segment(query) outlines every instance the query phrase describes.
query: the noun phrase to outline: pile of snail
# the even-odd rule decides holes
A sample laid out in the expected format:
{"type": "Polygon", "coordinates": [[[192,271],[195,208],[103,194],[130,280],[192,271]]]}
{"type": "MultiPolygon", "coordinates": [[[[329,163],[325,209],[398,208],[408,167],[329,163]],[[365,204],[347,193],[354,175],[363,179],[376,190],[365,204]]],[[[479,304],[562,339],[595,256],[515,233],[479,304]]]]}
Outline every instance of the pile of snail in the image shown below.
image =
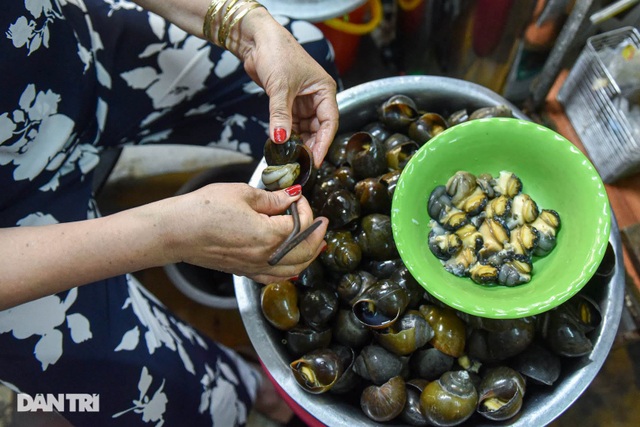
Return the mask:
{"type": "Polygon", "coordinates": [[[289,154],[268,163],[280,165],[296,163],[300,166],[299,174],[310,174],[302,190],[316,214],[328,217],[327,248],[297,279],[271,283],[261,288],[260,305],[263,314],[289,355],[291,374],[302,389],[311,394],[335,394],[337,400],[350,402],[372,420],[412,425],[450,426],[485,419],[503,421],[517,416],[528,396],[539,388],[551,388],[561,375],[562,359],[584,356],[593,350],[592,336],[602,319],[600,306],[582,291],[559,307],[536,316],[506,320],[488,319],[465,314],[443,304],[426,292],[411,275],[400,258],[391,233],[390,206],[398,176],[412,155],[433,136],[451,126],[481,117],[511,116],[511,111],[504,106],[482,108],[468,113],[464,110],[445,116],[438,113],[421,111],[410,97],[397,94],[378,106],[378,120],[355,131],[339,134],[334,141],[321,168],[314,171],[313,162],[299,161],[306,153],[298,139],[278,149],[289,154]]]}
{"type": "Polygon", "coordinates": [[[533,257],[547,256],[555,247],[560,224],[560,216],[554,209],[540,209],[532,197],[522,191],[523,185],[519,177],[510,171],[502,170],[496,178],[486,172],[477,176],[467,171],[459,171],[449,178],[446,185],[437,185],[431,193],[428,202],[428,213],[431,218],[428,245],[432,253],[441,260],[445,269],[456,276],[469,277],[478,284],[498,284],[508,286],[516,286],[530,281],[533,268],[533,257]]]}

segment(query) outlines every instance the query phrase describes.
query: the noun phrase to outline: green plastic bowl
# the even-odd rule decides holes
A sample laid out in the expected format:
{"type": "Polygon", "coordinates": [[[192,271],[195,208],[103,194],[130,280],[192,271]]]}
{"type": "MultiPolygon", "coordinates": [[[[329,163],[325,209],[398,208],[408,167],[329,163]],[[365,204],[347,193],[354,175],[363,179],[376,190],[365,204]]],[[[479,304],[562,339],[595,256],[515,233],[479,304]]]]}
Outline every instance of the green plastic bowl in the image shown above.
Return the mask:
{"type": "Polygon", "coordinates": [[[609,201],[603,182],[592,164],[582,152],[564,137],[543,126],[523,120],[507,118],[493,118],[469,121],[452,127],[428,141],[410,160],[400,176],[394,195],[391,214],[394,238],[403,262],[415,278],[430,294],[451,307],[473,315],[490,318],[518,318],[538,314],[560,305],[578,292],[594,274],[605,253],[609,237],[611,224],[609,201]],[[427,211],[427,201],[433,188],[446,183],[453,174],[463,169],[474,174],[489,173],[496,176],[503,170],[512,171],[522,180],[524,192],[530,195],[541,208],[556,210],[560,214],[561,224],[555,249],[544,258],[534,258],[532,277],[528,283],[512,287],[476,284],[469,278],[458,277],[445,270],[440,260],[434,256],[428,248],[429,218],[427,211]]]}

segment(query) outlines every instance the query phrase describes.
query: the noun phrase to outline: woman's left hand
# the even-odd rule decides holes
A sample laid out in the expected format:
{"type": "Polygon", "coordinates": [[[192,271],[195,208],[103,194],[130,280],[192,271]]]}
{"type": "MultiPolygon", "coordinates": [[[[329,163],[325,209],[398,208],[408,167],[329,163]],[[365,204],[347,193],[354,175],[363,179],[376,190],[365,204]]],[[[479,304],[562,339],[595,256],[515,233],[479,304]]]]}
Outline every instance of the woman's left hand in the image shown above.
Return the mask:
{"type": "Polygon", "coordinates": [[[293,129],[300,134],[307,145],[312,149],[316,166],[320,166],[337,131],[339,114],[336,99],[336,82],[301,46],[294,37],[262,8],[258,8],[247,14],[241,22],[241,38],[252,38],[252,42],[240,43],[238,52],[233,52],[242,59],[246,71],[256,83],[262,86],[269,97],[270,123],[269,135],[275,143],[287,141],[293,129]]]}

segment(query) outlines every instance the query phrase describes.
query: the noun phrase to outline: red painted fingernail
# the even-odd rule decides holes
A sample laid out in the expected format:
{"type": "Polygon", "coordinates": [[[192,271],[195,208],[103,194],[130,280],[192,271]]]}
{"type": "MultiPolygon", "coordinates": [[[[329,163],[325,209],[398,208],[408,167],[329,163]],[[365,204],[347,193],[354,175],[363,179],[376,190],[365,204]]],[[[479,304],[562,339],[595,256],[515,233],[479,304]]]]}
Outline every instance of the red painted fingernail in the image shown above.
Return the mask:
{"type": "Polygon", "coordinates": [[[324,241],[323,246],[320,251],[322,253],[326,251],[328,247],[327,243],[325,242],[324,241]]]}
{"type": "Polygon", "coordinates": [[[300,194],[302,190],[302,186],[300,184],[296,184],[294,185],[289,187],[284,190],[288,195],[292,197],[296,196],[300,194]]]}
{"type": "Polygon", "coordinates": [[[279,143],[285,142],[287,139],[287,134],[285,129],[280,127],[274,129],[274,142],[279,143]]]}
{"type": "Polygon", "coordinates": [[[297,281],[299,278],[299,276],[294,276],[289,279],[291,281],[297,281]]]}

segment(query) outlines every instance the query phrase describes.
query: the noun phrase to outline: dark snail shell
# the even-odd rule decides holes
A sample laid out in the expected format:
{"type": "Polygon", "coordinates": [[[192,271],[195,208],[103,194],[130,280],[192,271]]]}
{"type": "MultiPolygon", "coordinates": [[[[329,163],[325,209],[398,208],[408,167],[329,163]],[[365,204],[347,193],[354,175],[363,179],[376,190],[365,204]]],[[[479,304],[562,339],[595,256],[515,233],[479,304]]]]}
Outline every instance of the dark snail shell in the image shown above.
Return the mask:
{"type": "Polygon", "coordinates": [[[361,396],[360,402],[363,412],[370,418],[375,421],[382,422],[391,420],[397,417],[402,411],[406,402],[406,393],[405,382],[403,378],[399,376],[395,376],[381,386],[372,385],[365,388],[361,396]]]}
{"type": "Polygon", "coordinates": [[[483,107],[479,108],[473,111],[467,120],[481,119],[480,118],[505,117],[513,117],[513,112],[508,106],[504,105],[497,105],[499,106],[483,107]]]}
{"type": "Polygon", "coordinates": [[[468,336],[467,351],[468,355],[483,362],[494,362],[504,360],[526,351],[535,338],[536,334],[536,323],[534,318],[530,317],[506,320],[482,319],[482,327],[474,328],[468,336]]]}
{"type": "Polygon", "coordinates": [[[563,304],[543,314],[541,318],[541,333],[549,349],[560,356],[571,357],[577,357],[589,354],[593,349],[593,343],[588,335],[600,324],[602,317],[599,306],[591,299],[585,295],[579,293],[563,304]]]}
{"type": "Polygon", "coordinates": [[[360,180],[369,177],[375,177],[387,172],[386,151],[383,144],[370,134],[365,132],[356,132],[349,140],[346,147],[348,164],[352,167],[356,178],[360,180]]]}
{"type": "Polygon", "coordinates": [[[354,193],[360,204],[362,213],[366,214],[371,213],[380,213],[387,214],[390,212],[391,198],[388,191],[388,187],[378,178],[369,177],[356,183],[354,189],[354,193]]]}
{"type": "Polygon", "coordinates": [[[428,426],[429,424],[420,406],[420,396],[428,381],[419,378],[406,381],[405,385],[407,397],[405,405],[399,417],[403,421],[412,426],[428,426]]]}
{"type": "Polygon", "coordinates": [[[466,109],[462,109],[454,112],[450,114],[447,118],[447,122],[449,127],[462,123],[468,120],[469,119],[469,115],[467,110],[466,109]]]}
{"type": "Polygon", "coordinates": [[[476,389],[472,383],[470,374],[464,370],[458,371],[449,371],[445,373],[437,380],[427,384],[421,394],[420,398],[422,411],[427,419],[432,425],[439,426],[451,426],[459,424],[465,421],[475,412],[478,399],[478,395],[476,389]]]}
{"type": "Polygon", "coordinates": [[[418,115],[417,107],[414,100],[405,95],[399,94],[400,95],[395,95],[386,100],[379,108],[378,116],[380,121],[388,128],[393,131],[405,133],[411,123],[418,115]]]}
{"type": "Polygon", "coordinates": [[[300,314],[298,306],[298,292],[295,285],[290,281],[272,282],[261,289],[261,297],[260,301],[262,312],[267,321],[276,328],[282,330],[287,330],[295,327],[298,323],[300,318],[300,314]]]}
{"type": "Polygon", "coordinates": [[[446,119],[439,114],[433,112],[429,112],[423,114],[414,120],[410,125],[407,132],[410,137],[421,145],[425,143],[434,136],[435,136],[448,128],[446,119]]]}
{"type": "Polygon", "coordinates": [[[411,143],[416,146],[418,146],[417,142],[412,140],[407,134],[401,133],[396,132],[387,137],[384,141],[383,139],[385,149],[387,153],[397,147],[404,144],[411,143]]]}
{"type": "Polygon", "coordinates": [[[319,169],[318,169],[316,178],[317,182],[321,181],[328,178],[328,177],[333,175],[336,170],[336,166],[332,164],[329,162],[322,162],[322,163],[319,169]]]}
{"type": "Polygon", "coordinates": [[[454,357],[460,357],[464,352],[466,340],[466,324],[456,314],[454,310],[448,307],[439,307],[435,305],[421,305],[418,310],[431,326],[434,332],[434,337],[429,341],[433,346],[444,353],[454,357]]]}
{"type": "Polygon", "coordinates": [[[411,355],[410,362],[410,366],[413,373],[420,378],[421,378],[431,381],[436,379],[446,372],[451,370],[453,367],[455,362],[455,358],[440,351],[434,347],[426,347],[416,351],[411,355]]]}
{"type": "Polygon", "coordinates": [[[355,271],[358,267],[362,258],[362,251],[360,247],[355,241],[351,232],[344,230],[329,230],[325,236],[327,247],[325,251],[320,255],[320,259],[324,266],[328,268],[331,272],[340,273],[345,273],[355,271]]]}
{"type": "Polygon", "coordinates": [[[337,292],[329,286],[324,284],[320,284],[310,289],[305,291],[299,301],[299,308],[302,319],[310,326],[319,330],[326,329],[329,323],[336,315],[339,305],[337,292]]]}
{"type": "Polygon", "coordinates": [[[335,352],[339,357],[343,366],[343,370],[342,374],[331,388],[329,391],[335,394],[343,394],[351,391],[360,385],[363,379],[357,375],[353,369],[353,365],[355,362],[356,354],[353,348],[349,346],[338,344],[340,343],[333,343],[328,347],[335,352]]]}
{"type": "MultiPolygon", "coordinates": [[[[339,190],[344,190],[348,193],[352,192],[345,187],[345,183],[333,174],[317,182],[313,188],[310,201],[313,208],[319,211],[323,209],[329,198],[333,193],[339,190]]],[[[347,196],[348,199],[351,199],[351,196],[347,196]]],[[[343,203],[345,201],[338,200],[343,203]]]]}
{"type": "Polygon", "coordinates": [[[403,264],[402,260],[399,257],[397,258],[382,260],[376,260],[370,259],[364,262],[363,265],[367,271],[371,273],[379,279],[385,279],[389,278],[400,268],[402,268],[403,264]]]}
{"type": "Polygon", "coordinates": [[[344,134],[337,135],[329,147],[326,158],[333,166],[339,167],[347,163],[347,149],[346,151],[347,144],[353,133],[342,133],[344,134]]]}
{"type": "Polygon", "coordinates": [[[374,384],[379,385],[383,384],[393,377],[401,375],[405,370],[407,363],[406,358],[403,358],[391,352],[376,344],[371,344],[363,348],[357,356],[353,369],[362,378],[370,381],[374,384]]]}
{"type": "Polygon", "coordinates": [[[419,149],[419,145],[413,140],[409,140],[386,151],[386,156],[387,166],[389,170],[402,170],[407,164],[412,157],[419,149]]]}
{"type": "Polygon", "coordinates": [[[409,299],[408,308],[413,309],[417,308],[425,295],[425,290],[410,273],[406,266],[400,261],[398,267],[393,271],[389,278],[400,285],[406,292],[409,299]]]}
{"type": "Polygon", "coordinates": [[[409,355],[419,348],[424,346],[433,336],[433,330],[427,321],[417,312],[407,312],[401,318],[388,328],[374,331],[374,336],[376,340],[381,346],[394,353],[403,356],[409,355]]]}
{"type": "Polygon", "coordinates": [[[296,282],[302,289],[307,289],[311,288],[325,280],[325,274],[324,269],[319,259],[316,258],[311,264],[300,273],[296,282]]]}
{"type": "Polygon", "coordinates": [[[398,258],[397,250],[393,236],[391,225],[391,219],[389,215],[376,213],[364,216],[361,220],[360,224],[354,238],[362,250],[363,255],[376,260],[384,260],[398,258]]]}
{"type": "Polygon", "coordinates": [[[520,372],[524,376],[534,384],[542,384],[552,386],[559,377],[561,372],[561,361],[559,356],[551,352],[543,346],[534,343],[515,357],[511,364],[513,368],[520,372]]]}
{"type": "Polygon", "coordinates": [[[295,357],[299,357],[316,349],[327,347],[331,343],[332,337],[332,330],[330,329],[321,330],[319,331],[306,325],[298,325],[287,331],[285,337],[287,350],[295,357]]]}
{"type": "Polygon", "coordinates": [[[525,394],[525,379],[514,369],[505,366],[501,366],[489,370],[482,379],[478,392],[478,401],[477,412],[486,418],[496,421],[501,421],[509,419],[513,417],[520,412],[525,394]]]}
{"type": "Polygon", "coordinates": [[[336,383],[341,376],[344,369],[341,358],[335,351],[328,348],[323,348],[308,353],[290,363],[290,368],[297,383],[301,387],[306,391],[313,394],[318,394],[326,392],[336,383]]]}
{"type": "Polygon", "coordinates": [[[393,197],[398,180],[401,174],[401,170],[394,170],[389,172],[388,172],[379,177],[380,182],[386,187],[390,199],[394,198],[393,197]]]}
{"type": "Polygon", "coordinates": [[[333,192],[328,195],[321,210],[322,215],[329,219],[330,227],[333,229],[344,227],[357,220],[360,216],[361,209],[359,201],[353,193],[345,189],[340,189],[333,192]]]}
{"type": "Polygon", "coordinates": [[[340,183],[342,183],[343,187],[350,191],[354,191],[357,182],[358,182],[355,176],[353,169],[348,165],[344,165],[339,167],[334,170],[333,175],[340,183]]]}
{"type": "MultiPolygon", "coordinates": [[[[310,148],[303,144],[302,140],[297,134],[292,134],[289,140],[281,144],[277,144],[270,139],[267,140],[264,147],[264,156],[268,166],[268,173],[275,173],[276,176],[281,174],[280,169],[292,169],[286,165],[295,163],[299,165],[299,171],[293,182],[285,181],[276,188],[274,188],[275,184],[270,184],[270,189],[285,188],[294,184],[300,184],[306,189],[313,188],[317,174],[317,170],[314,165],[313,154],[310,148]]],[[[272,178],[270,182],[274,182],[272,178]]]]}
{"type": "Polygon", "coordinates": [[[363,127],[362,130],[369,133],[380,142],[383,142],[393,134],[383,123],[379,121],[375,121],[368,124],[363,127]]]}
{"type": "Polygon", "coordinates": [[[353,304],[352,309],[356,317],[364,324],[374,329],[380,329],[388,327],[396,321],[404,312],[409,302],[408,293],[398,283],[388,279],[384,279],[377,282],[365,291],[359,299],[353,304]]]}
{"type": "Polygon", "coordinates": [[[283,143],[275,143],[272,139],[267,139],[263,149],[264,151],[264,155],[267,165],[282,165],[296,161],[298,154],[298,146],[303,144],[302,140],[295,132],[289,139],[283,143]]]}
{"type": "Polygon", "coordinates": [[[342,275],[338,283],[337,291],[340,299],[346,305],[351,306],[362,294],[362,293],[376,282],[378,278],[368,271],[364,270],[356,270],[342,275]]]}
{"type": "Polygon", "coordinates": [[[339,310],[336,316],[333,327],[333,337],[336,342],[354,349],[359,349],[370,343],[372,339],[372,330],[358,320],[355,316],[351,309],[344,308],[339,310]]]}

